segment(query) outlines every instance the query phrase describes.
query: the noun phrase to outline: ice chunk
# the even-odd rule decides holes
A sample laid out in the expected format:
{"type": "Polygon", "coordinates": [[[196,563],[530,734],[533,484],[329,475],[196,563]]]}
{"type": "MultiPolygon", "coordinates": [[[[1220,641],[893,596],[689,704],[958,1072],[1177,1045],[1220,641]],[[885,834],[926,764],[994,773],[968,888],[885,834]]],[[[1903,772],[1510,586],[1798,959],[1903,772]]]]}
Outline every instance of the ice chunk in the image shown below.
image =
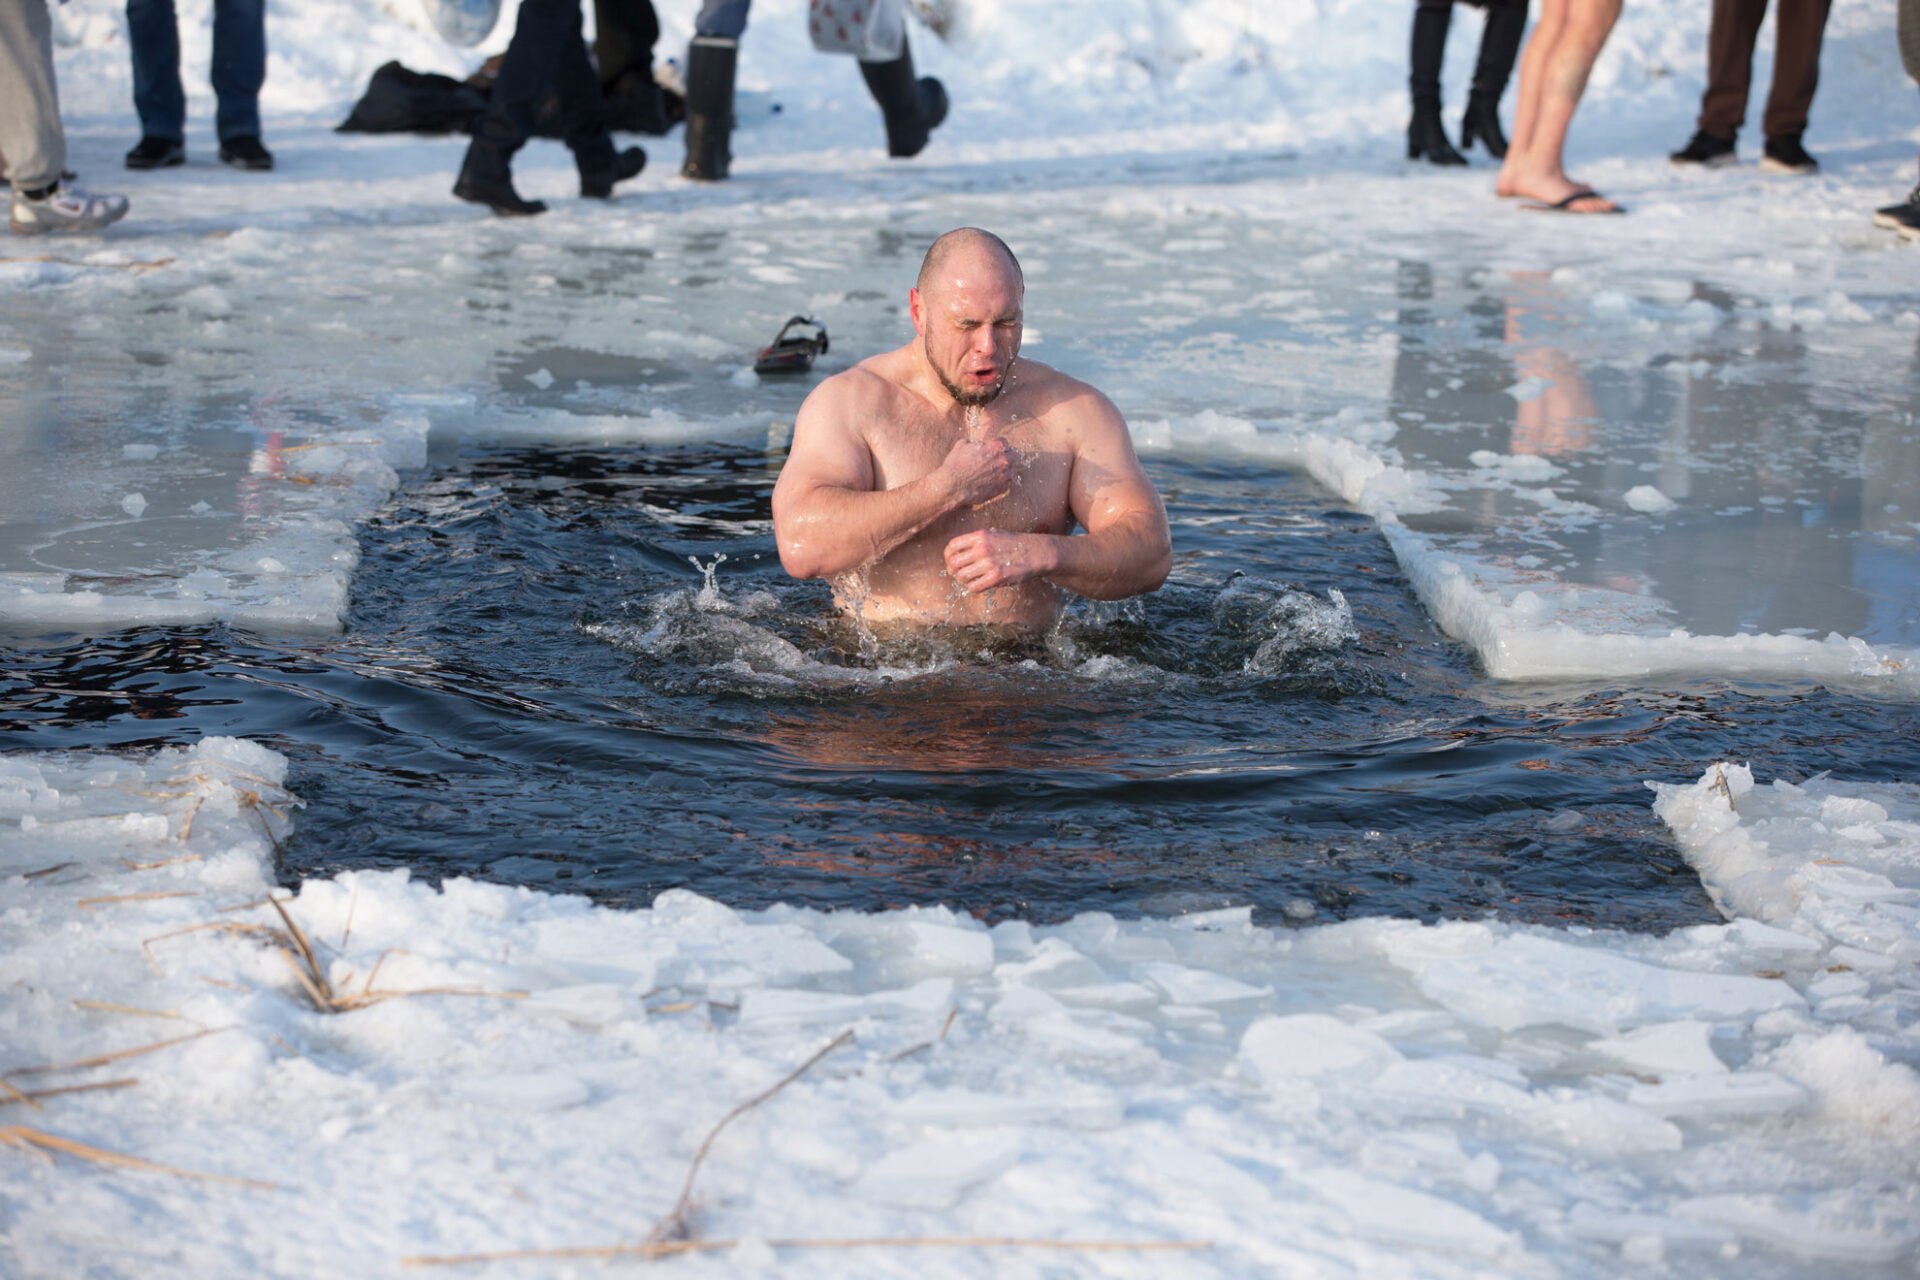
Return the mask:
{"type": "Polygon", "coordinates": [[[1728,1068],[1710,1046],[1711,1025],[1703,1022],[1682,1021],[1649,1025],[1634,1029],[1621,1036],[1598,1040],[1588,1046],[1591,1050],[1631,1069],[1658,1076],[1671,1073],[1692,1074],[1714,1074],[1727,1072],[1728,1068]]]}
{"type": "Polygon", "coordinates": [[[1667,512],[1675,509],[1676,503],[1657,487],[1650,485],[1640,485],[1629,489],[1623,496],[1623,500],[1630,509],[1643,513],[1654,514],[1667,512]]]}
{"type": "Polygon", "coordinates": [[[1086,1129],[1109,1129],[1120,1125],[1125,1107],[1118,1095],[1096,1090],[1049,1091],[1037,1097],[982,1093],[959,1088],[925,1090],[905,1099],[893,1110],[896,1118],[912,1123],[970,1127],[977,1126],[1051,1124],[1086,1129]]]}
{"type": "Polygon", "coordinates": [[[1238,1056],[1262,1080],[1271,1083],[1292,1078],[1312,1078],[1337,1074],[1351,1078],[1367,1078],[1402,1056],[1381,1036],[1324,1014],[1306,1013],[1285,1016],[1267,1015],[1256,1019],[1243,1035],[1238,1056]]]}
{"type": "Polygon", "coordinates": [[[1521,1241],[1515,1234],[1501,1229],[1468,1208],[1438,1196],[1340,1170],[1319,1170],[1310,1181],[1313,1190],[1345,1213],[1362,1235],[1378,1240],[1490,1259],[1521,1251],[1521,1241]]]}
{"type": "Polygon", "coordinates": [[[1606,1036],[1641,1022],[1695,1018],[1718,1021],[1745,1018],[1773,1009],[1803,1005],[1802,997],[1790,986],[1776,979],[1685,971],[1647,964],[1619,954],[1543,936],[1521,935],[1501,939],[1486,955],[1429,961],[1415,968],[1416,982],[1429,997],[1469,1019],[1506,1031],[1537,1025],[1564,1025],[1606,1036]]]}
{"type": "Polygon", "coordinates": [[[1804,1257],[1859,1264],[1884,1265],[1898,1261],[1917,1241],[1912,1227],[1890,1224],[1862,1212],[1844,1192],[1821,1198],[1810,1210],[1797,1210],[1786,1197],[1771,1195],[1714,1195],[1691,1198],[1673,1206],[1676,1216],[1715,1225],[1804,1257]]]}
{"type": "Polygon", "coordinates": [[[854,1184],[854,1192],[866,1199],[883,1204],[920,1209],[938,1209],[953,1206],[969,1188],[997,1176],[1019,1161],[1023,1144],[1018,1132],[985,1132],[942,1141],[921,1142],[889,1153],[869,1166],[854,1184]]]}
{"type": "Polygon", "coordinates": [[[983,929],[968,929],[916,919],[906,923],[914,948],[914,960],[919,968],[960,975],[976,975],[991,972],[994,965],[994,939],[983,929]]]}
{"type": "Polygon", "coordinates": [[[1628,1102],[1656,1114],[1705,1120],[1733,1116],[1778,1114],[1794,1110],[1806,1102],[1806,1091],[1780,1076],[1766,1071],[1744,1071],[1726,1074],[1677,1076],[1651,1084],[1637,1084],[1628,1090],[1628,1102]]]}
{"type": "Polygon", "coordinates": [[[1213,1004],[1256,998],[1273,994],[1270,986],[1254,986],[1212,971],[1163,962],[1137,965],[1137,973],[1162,991],[1169,1000],[1182,1004],[1213,1004]]]}
{"type": "Polygon", "coordinates": [[[558,1111],[581,1104],[592,1095],[589,1087],[575,1076],[557,1072],[533,1072],[475,1077],[454,1082],[450,1090],[455,1097],[478,1105],[536,1112],[558,1111]]]}

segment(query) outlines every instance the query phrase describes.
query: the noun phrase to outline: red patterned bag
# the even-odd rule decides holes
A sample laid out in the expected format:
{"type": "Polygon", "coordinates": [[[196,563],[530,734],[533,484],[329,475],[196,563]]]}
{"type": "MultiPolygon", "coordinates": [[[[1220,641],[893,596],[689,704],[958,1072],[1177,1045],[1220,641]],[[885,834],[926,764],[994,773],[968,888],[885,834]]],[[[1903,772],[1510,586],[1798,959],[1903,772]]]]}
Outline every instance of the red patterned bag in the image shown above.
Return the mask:
{"type": "Polygon", "coordinates": [[[904,12],[901,0],[810,0],[808,8],[808,26],[813,45],[820,51],[851,55],[863,61],[888,62],[898,58],[904,46],[904,12]]]}

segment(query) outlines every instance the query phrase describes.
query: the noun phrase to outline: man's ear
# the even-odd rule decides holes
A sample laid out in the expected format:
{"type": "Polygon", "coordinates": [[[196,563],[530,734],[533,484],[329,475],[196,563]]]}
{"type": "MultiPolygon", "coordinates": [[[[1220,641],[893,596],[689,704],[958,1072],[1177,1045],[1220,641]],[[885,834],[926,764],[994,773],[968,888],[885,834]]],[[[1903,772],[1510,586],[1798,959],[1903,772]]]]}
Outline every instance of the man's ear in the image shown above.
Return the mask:
{"type": "Polygon", "coordinates": [[[924,313],[922,297],[917,287],[910,287],[909,294],[909,312],[915,331],[917,335],[924,336],[924,313]]]}

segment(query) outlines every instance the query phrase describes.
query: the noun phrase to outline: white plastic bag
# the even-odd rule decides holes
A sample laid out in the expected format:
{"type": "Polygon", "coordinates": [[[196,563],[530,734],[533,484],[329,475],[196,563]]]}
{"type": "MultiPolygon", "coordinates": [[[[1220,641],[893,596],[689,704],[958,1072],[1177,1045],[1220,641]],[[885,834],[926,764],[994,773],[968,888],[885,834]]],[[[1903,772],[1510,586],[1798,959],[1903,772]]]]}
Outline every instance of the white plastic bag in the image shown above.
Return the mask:
{"type": "Polygon", "coordinates": [[[887,62],[899,58],[904,46],[904,12],[902,0],[809,0],[808,24],[813,46],[823,52],[847,54],[868,62],[887,62]]]}

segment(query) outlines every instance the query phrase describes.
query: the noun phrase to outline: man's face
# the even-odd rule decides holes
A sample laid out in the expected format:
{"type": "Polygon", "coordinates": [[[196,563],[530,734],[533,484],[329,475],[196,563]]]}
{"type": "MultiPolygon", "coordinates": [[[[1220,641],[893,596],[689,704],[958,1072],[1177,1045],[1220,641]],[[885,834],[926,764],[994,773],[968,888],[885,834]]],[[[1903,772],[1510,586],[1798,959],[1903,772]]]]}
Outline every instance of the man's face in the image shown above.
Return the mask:
{"type": "Polygon", "coordinates": [[[995,255],[983,253],[956,253],[938,279],[924,291],[914,290],[910,299],[925,359],[951,397],[961,406],[982,406],[994,400],[1004,389],[1021,341],[1023,290],[1015,273],[995,255]]]}

